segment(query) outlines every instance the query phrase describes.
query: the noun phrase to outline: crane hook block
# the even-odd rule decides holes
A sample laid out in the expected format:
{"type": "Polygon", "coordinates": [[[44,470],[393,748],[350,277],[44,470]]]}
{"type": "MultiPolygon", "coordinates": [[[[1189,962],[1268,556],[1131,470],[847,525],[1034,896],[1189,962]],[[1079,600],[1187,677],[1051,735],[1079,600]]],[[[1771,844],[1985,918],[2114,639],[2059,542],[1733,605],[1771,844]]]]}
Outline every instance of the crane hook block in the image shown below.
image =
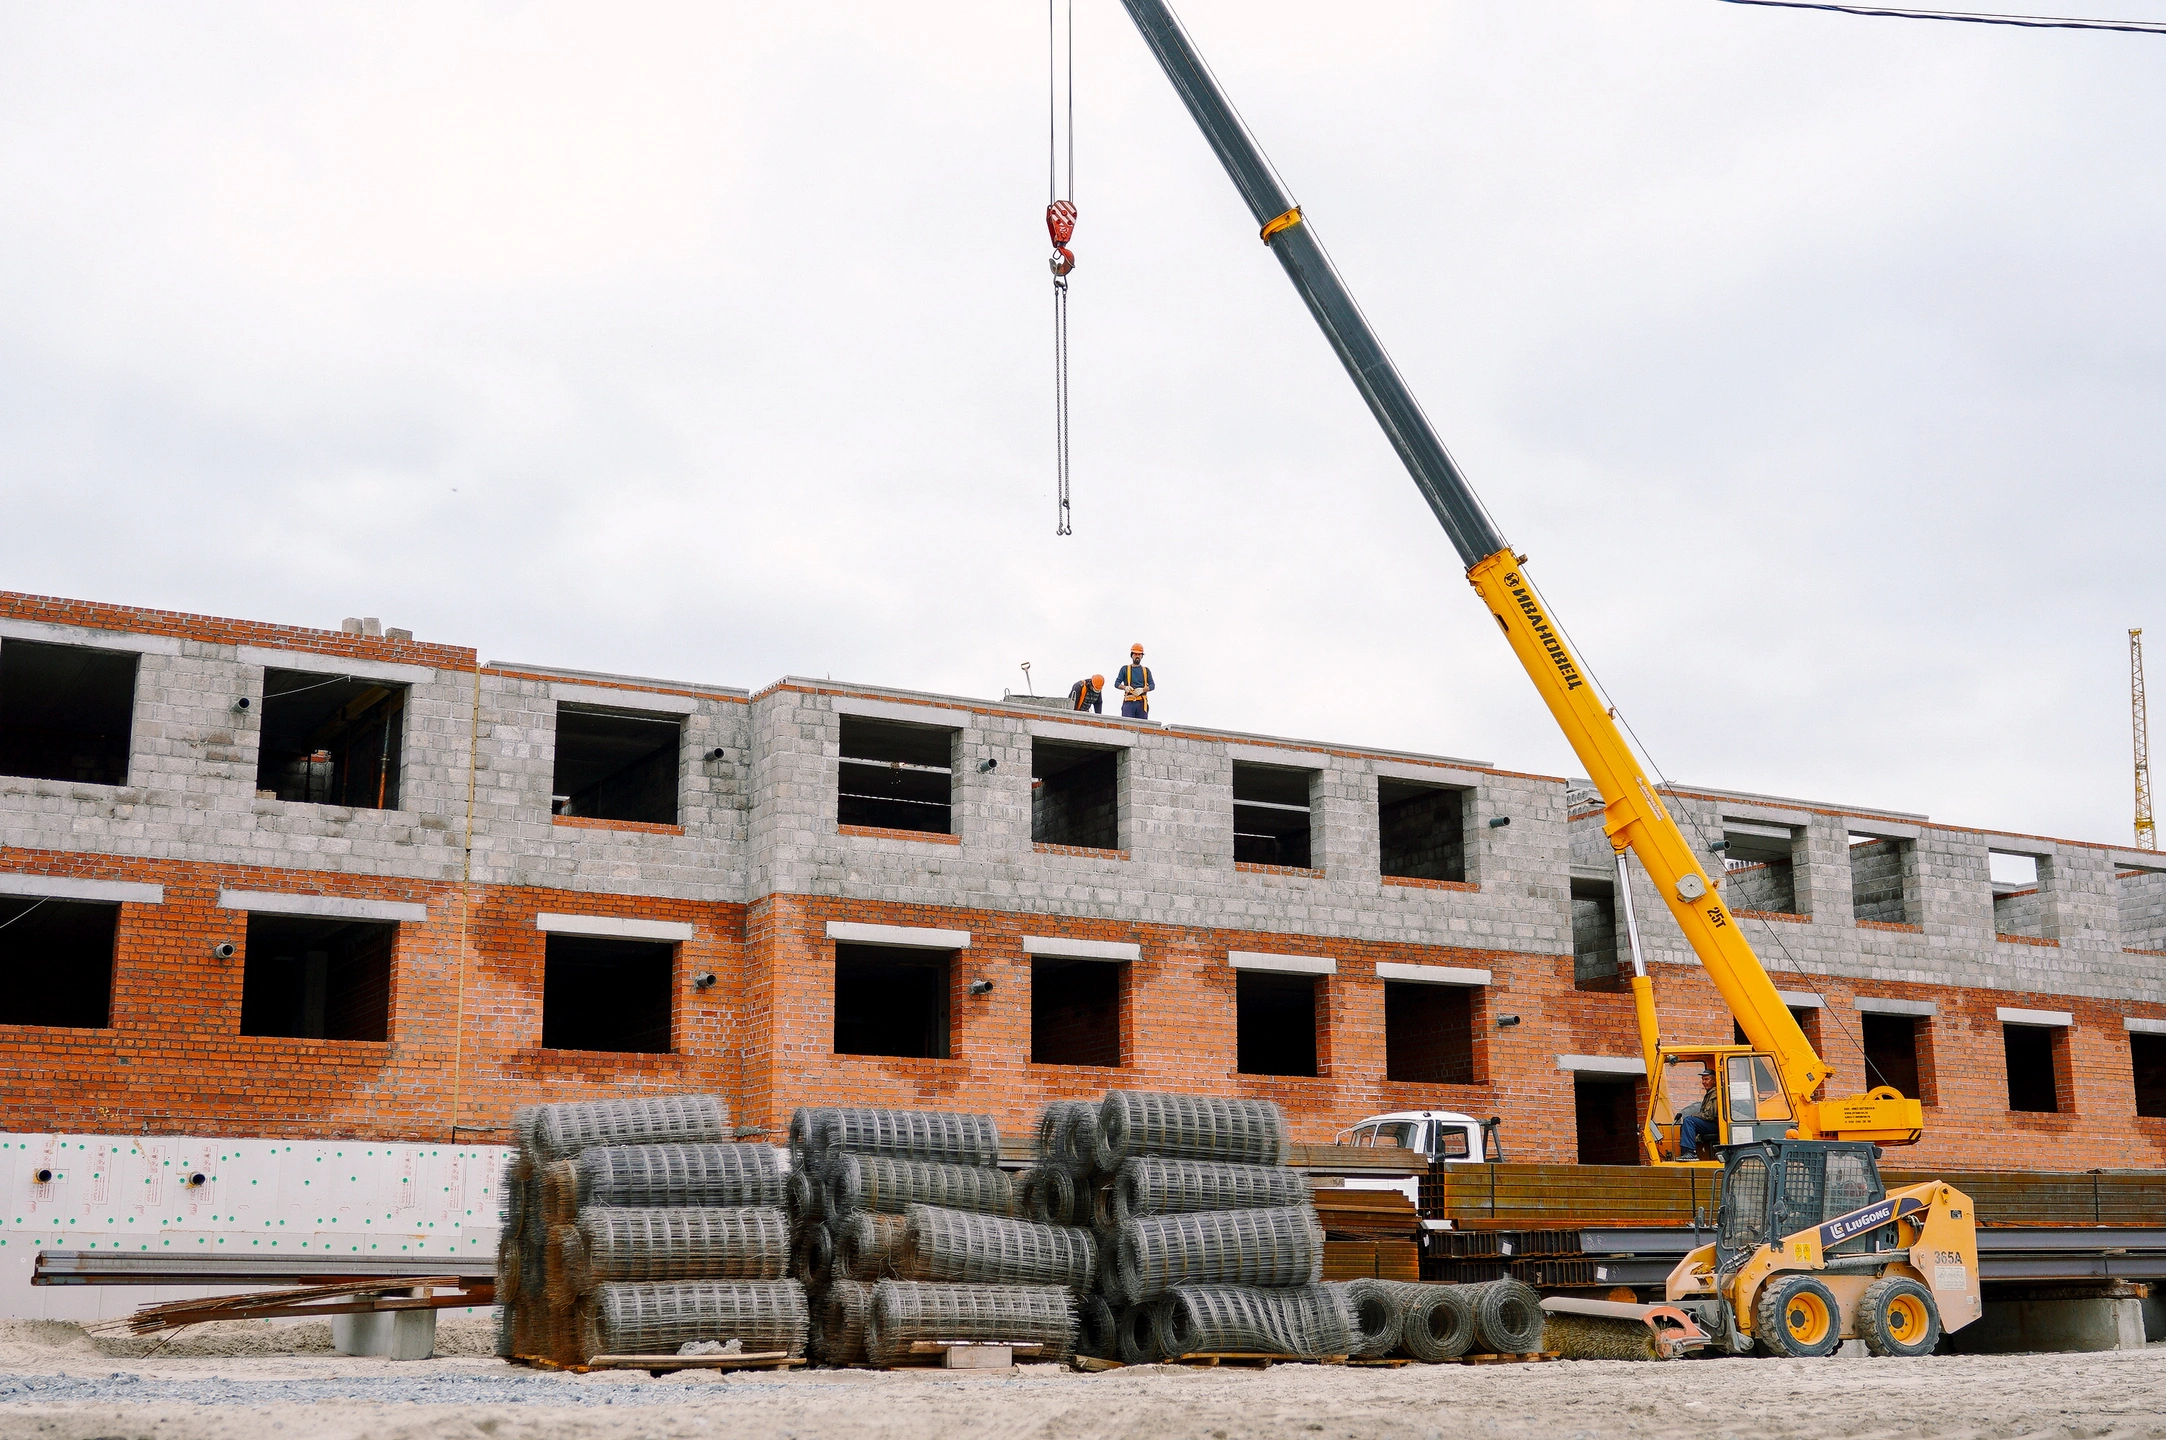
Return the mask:
{"type": "Polygon", "coordinates": [[[1078,215],[1076,208],[1072,202],[1061,200],[1049,204],[1046,211],[1046,225],[1056,256],[1050,263],[1053,273],[1057,277],[1063,277],[1075,269],[1076,259],[1068,247],[1073,235],[1078,215]]]}

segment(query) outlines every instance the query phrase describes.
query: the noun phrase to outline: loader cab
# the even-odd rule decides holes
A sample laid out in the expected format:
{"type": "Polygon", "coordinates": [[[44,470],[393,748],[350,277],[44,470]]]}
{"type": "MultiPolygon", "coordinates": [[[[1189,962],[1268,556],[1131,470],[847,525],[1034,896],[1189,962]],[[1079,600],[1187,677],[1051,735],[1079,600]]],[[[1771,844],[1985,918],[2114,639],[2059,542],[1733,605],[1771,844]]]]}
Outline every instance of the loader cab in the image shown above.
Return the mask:
{"type": "Polygon", "coordinates": [[[1794,1134],[1796,1119],[1774,1058],[1749,1046],[1664,1046],[1650,1099],[1646,1140],[1652,1164],[1695,1164],[1714,1170],[1722,1161],[1699,1161],[1681,1149],[1681,1112],[1688,1112],[1702,1102],[1701,1075],[1715,1074],[1718,1111],[1717,1145],[1743,1145],[1765,1140],[1782,1140],[1794,1134]]]}
{"type": "MultiPolygon", "coordinates": [[[[1774,1140],[1722,1147],[1722,1193],[1716,1219],[1717,1270],[1724,1275],[1733,1271],[1763,1247],[1885,1199],[1886,1191],[1877,1168],[1878,1149],[1872,1143],[1774,1140]]],[[[1831,1260],[1895,1244],[1891,1226],[1851,1236],[1824,1252],[1831,1260]]]]}

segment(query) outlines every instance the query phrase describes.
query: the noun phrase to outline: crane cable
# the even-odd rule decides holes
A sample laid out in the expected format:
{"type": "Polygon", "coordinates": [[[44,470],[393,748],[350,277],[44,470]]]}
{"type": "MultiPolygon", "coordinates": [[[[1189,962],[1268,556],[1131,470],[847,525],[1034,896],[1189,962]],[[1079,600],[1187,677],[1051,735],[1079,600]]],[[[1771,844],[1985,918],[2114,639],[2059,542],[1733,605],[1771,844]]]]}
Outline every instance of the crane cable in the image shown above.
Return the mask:
{"type": "Polygon", "coordinates": [[[1054,254],[1049,263],[1053,278],[1056,423],[1057,536],[1071,535],[1069,413],[1068,276],[1077,263],[1069,245],[1078,216],[1074,202],[1073,0],[1067,2],[1067,158],[1065,196],[1062,192],[1059,158],[1060,101],[1059,64],[1062,47],[1056,13],[1062,0],[1048,0],[1049,67],[1048,196],[1046,223],[1054,254]]]}

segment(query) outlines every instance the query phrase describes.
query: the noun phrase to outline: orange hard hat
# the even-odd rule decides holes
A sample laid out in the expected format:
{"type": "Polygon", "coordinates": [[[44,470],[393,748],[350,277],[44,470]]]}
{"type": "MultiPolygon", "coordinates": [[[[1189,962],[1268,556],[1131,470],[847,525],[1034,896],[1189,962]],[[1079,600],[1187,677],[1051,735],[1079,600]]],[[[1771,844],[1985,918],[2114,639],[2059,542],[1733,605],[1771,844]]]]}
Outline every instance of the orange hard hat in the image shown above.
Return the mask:
{"type": "Polygon", "coordinates": [[[1131,646],[1131,654],[1143,653],[1144,647],[1140,641],[1131,646]]]}
{"type": "Polygon", "coordinates": [[[1099,689],[1103,688],[1105,681],[1105,677],[1101,674],[1095,674],[1090,677],[1092,689],[1099,689]]]}

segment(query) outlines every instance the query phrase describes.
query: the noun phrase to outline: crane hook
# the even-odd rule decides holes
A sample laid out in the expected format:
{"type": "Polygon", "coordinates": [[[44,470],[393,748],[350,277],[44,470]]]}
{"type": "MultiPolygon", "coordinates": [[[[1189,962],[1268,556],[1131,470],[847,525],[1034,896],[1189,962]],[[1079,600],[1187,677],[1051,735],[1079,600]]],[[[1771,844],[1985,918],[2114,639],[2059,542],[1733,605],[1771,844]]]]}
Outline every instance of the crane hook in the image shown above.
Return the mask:
{"type": "Polygon", "coordinates": [[[1069,247],[1077,220],[1077,210],[1073,203],[1065,200],[1057,200],[1047,206],[1046,224],[1056,256],[1048,262],[1055,278],[1065,277],[1075,268],[1076,259],[1069,247]]]}

